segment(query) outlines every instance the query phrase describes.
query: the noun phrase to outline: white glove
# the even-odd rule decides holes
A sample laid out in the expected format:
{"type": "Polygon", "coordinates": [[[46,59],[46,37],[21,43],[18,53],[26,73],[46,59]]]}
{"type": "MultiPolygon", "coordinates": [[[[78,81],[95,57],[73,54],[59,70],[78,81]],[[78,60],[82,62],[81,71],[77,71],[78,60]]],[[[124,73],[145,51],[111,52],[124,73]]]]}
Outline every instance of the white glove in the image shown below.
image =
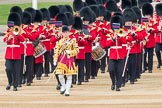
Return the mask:
{"type": "Polygon", "coordinates": [[[67,50],[65,51],[68,56],[70,53],[70,52],[71,51],[67,50]]]}
{"type": "Polygon", "coordinates": [[[56,66],[57,64],[58,63],[54,61],[53,65],[56,66]]]}

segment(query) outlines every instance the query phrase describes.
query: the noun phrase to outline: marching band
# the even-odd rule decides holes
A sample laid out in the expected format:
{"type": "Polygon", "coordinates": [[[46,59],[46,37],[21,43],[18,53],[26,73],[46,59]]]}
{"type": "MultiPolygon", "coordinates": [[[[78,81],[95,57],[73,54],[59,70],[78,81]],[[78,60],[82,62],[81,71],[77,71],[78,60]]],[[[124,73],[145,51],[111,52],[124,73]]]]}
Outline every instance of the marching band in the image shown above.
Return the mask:
{"type": "Polygon", "coordinates": [[[74,84],[81,85],[85,82],[89,82],[90,79],[96,79],[99,69],[103,74],[108,71],[112,83],[111,90],[120,91],[121,87],[124,87],[129,80],[130,84],[134,84],[143,72],[147,72],[152,73],[153,67],[153,58],[154,48],[158,62],[157,69],[162,65],[161,59],[162,41],[162,2],[155,5],[155,12],[152,3],[151,5],[152,0],[122,0],[120,5],[120,0],[85,0],[85,3],[81,0],[73,0],[73,8],[69,5],[50,6],[49,8],[41,8],[39,11],[29,7],[23,10],[18,6],[13,6],[10,10],[7,24],[8,28],[4,36],[4,41],[7,45],[6,47],[5,60],[6,72],[8,80],[8,84],[5,90],[10,90],[11,86],[13,86],[13,90],[17,92],[17,87],[21,87],[22,83],[30,87],[33,82],[33,79],[41,80],[42,74],[47,78],[51,72],[56,77],[57,81],[56,89],[60,90],[60,94],[65,94],[65,96],[70,96],[70,88],[72,88],[74,84]]]}

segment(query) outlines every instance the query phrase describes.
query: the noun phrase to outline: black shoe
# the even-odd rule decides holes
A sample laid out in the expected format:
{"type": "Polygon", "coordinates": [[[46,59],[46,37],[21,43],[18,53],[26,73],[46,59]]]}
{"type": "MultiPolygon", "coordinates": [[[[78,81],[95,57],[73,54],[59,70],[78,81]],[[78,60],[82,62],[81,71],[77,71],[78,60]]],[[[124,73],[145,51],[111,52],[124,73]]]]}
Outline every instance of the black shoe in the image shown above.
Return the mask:
{"type": "Polygon", "coordinates": [[[77,85],[82,85],[82,82],[78,82],[77,85]]]}
{"type": "Polygon", "coordinates": [[[37,80],[41,80],[41,77],[36,77],[37,80]]]}
{"type": "Polygon", "coordinates": [[[44,77],[48,77],[48,74],[45,74],[44,77]]]}
{"type": "Polygon", "coordinates": [[[59,83],[56,87],[56,90],[60,90],[61,86],[59,83]]]}
{"type": "Polygon", "coordinates": [[[121,87],[125,87],[125,86],[124,82],[122,85],[121,83],[121,87]]]}
{"type": "Polygon", "coordinates": [[[61,93],[62,95],[65,93],[65,89],[64,91],[60,91],[60,95],[61,93]]]}
{"type": "Polygon", "coordinates": [[[86,78],[84,82],[89,82],[88,78],[87,80],[86,78]]]}
{"type": "Polygon", "coordinates": [[[115,85],[112,85],[111,88],[111,90],[115,90],[115,85]]]}
{"type": "Polygon", "coordinates": [[[23,76],[21,84],[25,84],[26,82],[25,83],[25,78],[23,76]]]}
{"type": "Polygon", "coordinates": [[[150,69],[148,73],[152,73],[152,69],[151,71],[150,69]]]}
{"type": "Polygon", "coordinates": [[[6,87],[6,90],[10,90],[11,86],[9,83],[6,87]]]}
{"type": "Polygon", "coordinates": [[[95,79],[94,75],[93,77],[92,75],[91,79],[95,79]]]}
{"type": "Polygon", "coordinates": [[[161,65],[162,64],[158,64],[157,67],[159,69],[161,65]]]}
{"type": "Polygon", "coordinates": [[[69,94],[65,94],[65,96],[71,96],[69,94]]]}
{"type": "Polygon", "coordinates": [[[18,84],[18,87],[22,87],[21,84],[18,84]]]}
{"type": "Polygon", "coordinates": [[[116,88],[116,91],[120,91],[120,88],[116,88]]]}
{"type": "Polygon", "coordinates": [[[15,87],[14,86],[13,91],[17,91],[17,87],[15,87]]]}
{"type": "Polygon", "coordinates": [[[105,73],[105,71],[101,71],[101,73],[105,73]]]}
{"type": "Polygon", "coordinates": [[[27,83],[26,86],[31,86],[31,83],[27,83]]]}
{"type": "Polygon", "coordinates": [[[133,81],[137,82],[139,80],[136,79],[133,81]]]}
{"type": "Polygon", "coordinates": [[[71,85],[71,88],[73,88],[73,85],[71,85]]]}
{"type": "Polygon", "coordinates": [[[134,84],[134,82],[130,82],[130,84],[134,84]]]}

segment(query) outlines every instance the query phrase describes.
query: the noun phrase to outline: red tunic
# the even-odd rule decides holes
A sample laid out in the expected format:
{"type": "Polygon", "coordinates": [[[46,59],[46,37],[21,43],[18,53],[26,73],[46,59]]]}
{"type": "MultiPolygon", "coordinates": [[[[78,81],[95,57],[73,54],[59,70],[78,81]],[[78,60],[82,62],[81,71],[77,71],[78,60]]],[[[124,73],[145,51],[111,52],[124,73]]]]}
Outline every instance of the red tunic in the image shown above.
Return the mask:
{"type": "Polygon", "coordinates": [[[5,54],[5,58],[8,59],[14,60],[15,59],[21,59],[20,45],[21,44],[19,43],[24,41],[24,37],[21,35],[19,35],[17,36],[10,32],[5,36],[3,41],[7,43],[7,46],[5,54]],[[12,38],[9,40],[8,41],[8,37],[11,35],[14,37],[12,38]]]}

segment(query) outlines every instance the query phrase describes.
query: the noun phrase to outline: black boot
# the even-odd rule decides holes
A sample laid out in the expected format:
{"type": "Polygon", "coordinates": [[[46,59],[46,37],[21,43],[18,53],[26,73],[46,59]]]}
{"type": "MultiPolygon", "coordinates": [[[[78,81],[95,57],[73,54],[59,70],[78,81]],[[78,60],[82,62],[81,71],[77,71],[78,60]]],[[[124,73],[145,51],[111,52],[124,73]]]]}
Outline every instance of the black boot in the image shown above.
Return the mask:
{"type": "Polygon", "coordinates": [[[6,90],[10,90],[11,86],[9,83],[6,87],[6,90]]]}

